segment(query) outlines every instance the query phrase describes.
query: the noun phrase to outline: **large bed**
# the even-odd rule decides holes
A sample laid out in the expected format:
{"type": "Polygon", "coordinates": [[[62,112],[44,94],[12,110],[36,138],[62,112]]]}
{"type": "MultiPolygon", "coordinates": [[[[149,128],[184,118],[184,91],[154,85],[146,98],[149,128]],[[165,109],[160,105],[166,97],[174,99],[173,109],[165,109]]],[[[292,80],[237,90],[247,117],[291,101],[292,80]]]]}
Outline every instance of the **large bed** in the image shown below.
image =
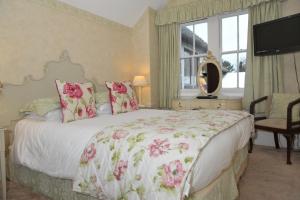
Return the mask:
{"type": "MultiPolygon", "coordinates": [[[[80,164],[79,160],[85,147],[94,134],[108,126],[113,125],[120,125],[134,120],[151,118],[160,116],[166,113],[176,113],[176,111],[171,111],[148,109],[142,109],[137,111],[133,112],[116,115],[101,115],[95,118],[91,119],[77,121],[66,124],[59,122],[51,122],[39,121],[31,119],[24,119],[18,122],[15,129],[15,133],[13,149],[13,161],[16,165],[14,170],[15,176],[19,181],[27,184],[33,186],[34,180],[25,180],[26,175],[19,175],[20,171],[31,173],[36,172],[45,176],[72,182],[75,178],[80,164]]],[[[236,179],[242,172],[247,159],[247,145],[253,129],[253,124],[251,116],[247,115],[235,123],[227,127],[220,133],[213,137],[202,150],[198,159],[193,168],[190,190],[189,189],[190,198],[196,199],[203,194],[203,191],[216,181],[226,179],[227,185],[226,193],[235,198],[237,194],[236,187],[236,179]]],[[[50,188],[44,189],[37,187],[35,189],[54,199],[61,198],[56,195],[61,195],[58,191],[54,192],[49,192],[50,188]]],[[[230,112],[228,111],[204,111],[207,112],[230,112]]],[[[65,199],[75,199],[71,195],[65,199]]],[[[215,192],[215,195],[220,195],[219,193],[224,191],[215,192]]],[[[79,194],[74,192],[68,191],[75,195],[79,194]]],[[[207,193],[208,197],[214,195],[207,193]]],[[[197,111],[188,111],[192,113],[197,111]]],[[[69,186],[69,190],[73,189],[69,186]]]]}
{"type": "MultiPolygon", "coordinates": [[[[177,199],[184,198],[196,200],[232,200],[238,197],[237,183],[247,166],[248,154],[248,142],[253,130],[253,117],[247,113],[240,111],[206,110],[192,111],[178,111],[147,109],[141,109],[136,111],[116,115],[106,114],[99,115],[94,118],[65,123],[58,121],[43,121],[31,118],[24,118],[18,113],[23,105],[36,99],[41,98],[57,96],[57,90],[54,84],[55,79],[84,82],[89,81],[85,78],[83,68],[79,65],[71,62],[67,52],[63,53],[58,61],[51,61],[45,65],[45,77],[39,80],[32,80],[32,77],[27,77],[22,85],[5,85],[0,100],[0,105],[5,105],[0,114],[0,125],[8,127],[13,134],[10,150],[9,174],[10,179],[28,187],[52,199],[73,200],[86,200],[107,199],[105,194],[101,197],[82,190],[80,181],[85,177],[80,175],[85,173],[82,163],[82,157],[83,153],[94,139],[103,135],[109,136],[110,127],[128,127],[140,129],[155,136],[156,132],[166,138],[162,142],[172,138],[188,140],[194,149],[194,155],[198,155],[193,159],[189,158],[183,161],[189,164],[189,170],[181,171],[181,185],[180,197],[172,198],[168,195],[168,199],[177,199]],[[156,131],[155,126],[173,126],[181,131],[189,133],[187,135],[169,132],[173,127],[156,131]],[[173,118],[178,116],[187,123],[182,124],[180,120],[173,118]],[[148,122],[154,119],[157,120],[150,126],[148,122]],[[219,129],[213,127],[219,123],[219,129]],[[131,126],[134,121],[135,126],[131,126]]],[[[154,161],[157,152],[164,153],[162,158],[166,159],[170,156],[179,161],[188,148],[185,144],[179,143],[178,148],[170,148],[170,153],[161,152],[156,149],[153,159],[145,163],[141,162],[140,165],[151,171],[151,167],[158,163],[154,161]]],[[[102,91],[106,88],[94,81],[97,91],[102,91]]],[[[96,155],[99,160],[109,155],[105,153],[96,155]]],[[[127,170],[132,172],[135,168],[128,165],[127,170]]],[[[144,150],[148,152],[150,147],[148,143],[144,150]]],[[[94,161],[85,167],[94,167],[94,161]]],[[[141,176],[136,176],[138,181],[142,181],[141,176]]],[[[127,136],[135,133],[132,129],[127,136]]],[[[155,184],[148,184],[150,189],[155,184]]],[[[103,171],[108,169],[110,165],[106,166],[103,171]]],[[[149,188],[143,188],[142,193],[149,188]]],[[[142,137],[147,139],[148,134],[142,137]]],[[[110,141],[112,137],[106,137],[110,141]]],[[[160,162],[165,161],[161,158],[160,162]]],[[[107,146],[98,146],[102,148],[107,146]]]]}

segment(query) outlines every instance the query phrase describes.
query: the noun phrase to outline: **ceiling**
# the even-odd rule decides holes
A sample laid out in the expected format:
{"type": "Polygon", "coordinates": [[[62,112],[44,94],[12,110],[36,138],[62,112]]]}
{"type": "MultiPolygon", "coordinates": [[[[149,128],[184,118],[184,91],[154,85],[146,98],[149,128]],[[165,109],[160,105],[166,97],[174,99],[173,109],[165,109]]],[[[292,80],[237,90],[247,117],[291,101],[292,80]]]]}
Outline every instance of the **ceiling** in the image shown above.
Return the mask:
{"type": "Polygon", "coordinates": [[[162,8],[166,4],[168,0],[59,0],[73,6],[87,11],[97,15],[111,20],[117,22],[126,26],[133,27],[144,12],[147,7],[150,7],[156,10],[162,8]]]}

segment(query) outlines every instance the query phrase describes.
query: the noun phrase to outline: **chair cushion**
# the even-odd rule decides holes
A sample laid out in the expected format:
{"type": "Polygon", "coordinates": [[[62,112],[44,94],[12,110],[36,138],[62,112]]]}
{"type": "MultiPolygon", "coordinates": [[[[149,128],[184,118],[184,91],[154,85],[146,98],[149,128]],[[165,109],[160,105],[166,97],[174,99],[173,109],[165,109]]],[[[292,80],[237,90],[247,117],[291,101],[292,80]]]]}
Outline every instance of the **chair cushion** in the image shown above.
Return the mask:
{"type": "Polygon", "coordinates": [[[286,119],[281,119],[275,118],[277,119],[268,119],[260,120],[255,122],[255,125],[260,126],[261,126],[269,128],[275,128],[277,129],[286,130],[287,124],[287,123],[286,119]]]}
{"type": "MultiPolygon", "coordinates": [[[[297,99],[298,98],[300,98],[300,94],[290,94],[278,93],[274,93],[272,97],[271,111],[270,112],[269,118],[282,118],[286,119],[287,117],[287,108],[289,103],[297,99]]],[[[300,105],[295,105],[295,107],[293,109],[292,117],[293,121],[297,121],[300,120],[300,115],[299,117],[300,109],[300,105]]]]}

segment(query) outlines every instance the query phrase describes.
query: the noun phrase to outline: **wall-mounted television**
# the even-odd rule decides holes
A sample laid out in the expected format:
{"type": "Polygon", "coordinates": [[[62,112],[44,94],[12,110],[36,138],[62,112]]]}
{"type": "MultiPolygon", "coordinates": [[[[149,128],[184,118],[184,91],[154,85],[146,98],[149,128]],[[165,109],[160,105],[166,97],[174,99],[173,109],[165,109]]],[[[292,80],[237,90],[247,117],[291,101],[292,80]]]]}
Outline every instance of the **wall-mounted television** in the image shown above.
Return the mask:
{"type": "Polygon", "coordinates": [[[259,56],[264,55],[268,55],[286,53],[291,52],[300,51],[300,13],[286,17],[281,18],[263,23],[254,25],[253,27],[254,41],[254,55],[259,56]]]}

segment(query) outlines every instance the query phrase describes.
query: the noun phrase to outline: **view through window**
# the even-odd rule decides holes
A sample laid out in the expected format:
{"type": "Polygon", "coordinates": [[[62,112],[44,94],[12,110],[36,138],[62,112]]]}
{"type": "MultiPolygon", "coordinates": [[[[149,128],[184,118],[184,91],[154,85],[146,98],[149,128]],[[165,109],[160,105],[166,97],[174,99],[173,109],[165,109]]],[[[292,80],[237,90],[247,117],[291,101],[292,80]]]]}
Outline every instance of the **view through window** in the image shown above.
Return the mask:
{"type": "Polygon", "coordinates": [[[220,62],[222,66],[222,73],[223,77],[222,84],[222,88],[244,88],[244,84],[246,65],[247,39],[248,29],[248,14],[245,12],[239,12],[228,15],[211,17],[205,20],[202,20],[181,25],[180,65],[181,69],[180,77],[181,81],[181,89],[185,91],[198,88],[197,81],[197,76],[198,66],[206,55],[208,50],[215,50],[214,54],[220,62]]]}
{"type": "Polygon", "coordinates": [[[181,89],[193,89],[198,87],[196,78],[199,64],[207,53],[208,47],[208,26],[207,22],[201,22],[196,23],[183,25],[181,28],[181,47],[180,51],[181,55],[180,61],[181,67],[181,89]]]}
{"type": "Polygon", "coordinates": [[[245,73],[246,67],[246,58],[247,44],[248,22],[248,14],[240,14],[242,15],[237,15],[226,17],[221,18],[221,45],[222,71],[223,75],[222,86],[224,88],[244,88],[245,73]]]}

